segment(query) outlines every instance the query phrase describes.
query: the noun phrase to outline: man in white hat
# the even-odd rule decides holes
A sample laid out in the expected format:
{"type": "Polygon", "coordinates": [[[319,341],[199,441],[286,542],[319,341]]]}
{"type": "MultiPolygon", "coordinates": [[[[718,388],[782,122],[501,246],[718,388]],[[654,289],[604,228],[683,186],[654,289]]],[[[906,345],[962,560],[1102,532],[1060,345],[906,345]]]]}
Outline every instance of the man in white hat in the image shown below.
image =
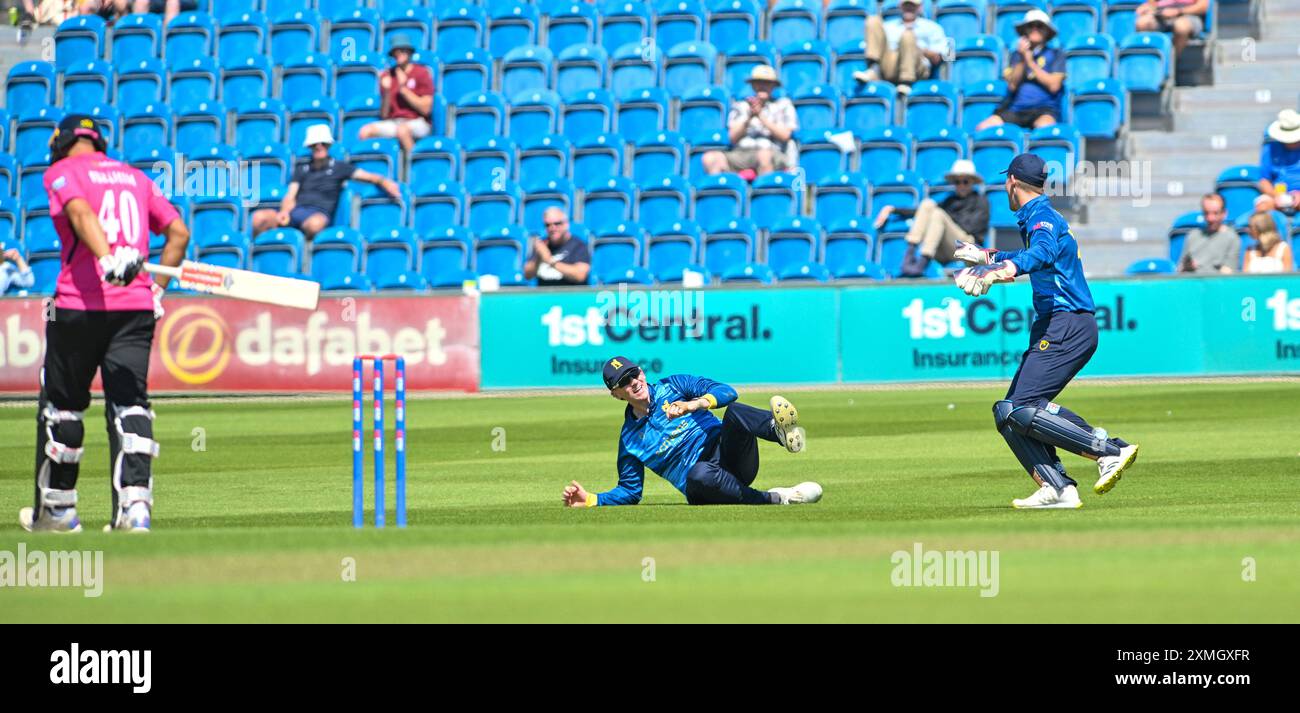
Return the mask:
{"type": "Polygon", "coordinates": [[[1016,28],[1020,36],[1008,67],[1003,72],[1008,88],[1008,97],[996,111],[977,126],[977,131],[1007,123],[1030,129],[1053,125],[1059,121],[1061,100],[1063,96],[1066,76],[1065,51],[1047,46],[1057,33],[1045,11],[1035,9],[1027,12],[1016,28]]]}
{"type": "Polygon", "coordinates": [[[1204,17],[1209,7],[1209,0],[1149,0],[1136,9],[1135,27],[1138,31],[1171,33],[1173,46],[1176,56],[1188,44],[1191,38],[1200,34],[1204,28],[1204,17]]]}
{"type": "Polygon", "coordinates": [[[748,81],[754,92],[751,96],[732,104],[727,123],[732,149],[728,151],[710,150],[701,157],[704,170],[710,175],[728,172],[738,172],[750,179],[758,175],[791,169],[794,163],[790,152],[792,136],[798,128],[798,118],[792,102],[787,98],[774,98],[774,92],[780,83],[777,73],[770,65],[760,64],[753,68],[748,81]]]}
{"type": "MultiPolygon", "coordinates": [[[[989,227],[990,209],[987,197],[974,189],[983,182],[971,160],[957,159],[945,176],[946,183],[954,189],[940,204],[927,197],[917,208],[906,238],[909,244],[900,273],[900,277],[923,277],[933,259],[943,264],[953,261],[956,250],[963,243],[981,245],[989,227]]],[[[883,226],[894,209],[887,205],[876,218],[877,229],[883,226]]]]}
{"type": "Polygon", "coordinates": [[[253,212],[252,221],[254,235],[279,227],[292,227],[301,231],[308,240],[330,225],[345,181],[351,179],[377,185],[400,203],[402,199],[399,185],[390,179],[356,168],[346,161],[336,159],[329,154],[334,141],[330,127],[326,123],[309,126],[303,146],[311,149],[311,159],[298,164],[279,209],[263,209],[253,212]]]}
{"type": "Polygon", "coordinates": [[[854,78],[862,82],[883,80],[899,85],[899,92],[907,93],[916,81],[929,78],[943,61],[949,49],[949,40],[939,24],[922,16],[920,0],[902,0],[899,6],[900,15],[885,21],[878,15],[869,16],[865,22],[866,58],[875,67],[854,73],[854,78]]]}
{"type": "Polygon", "coordinates": [[[1259,190],[1268,199],[1256,202],[1257,212],[1279,210],[1293,215],[1300,204],[1300,112],[1290,109],[1280,111],[1276,121],[1272,122],[1267,129],[1268,140],[1261,149],[1259,190]]]}

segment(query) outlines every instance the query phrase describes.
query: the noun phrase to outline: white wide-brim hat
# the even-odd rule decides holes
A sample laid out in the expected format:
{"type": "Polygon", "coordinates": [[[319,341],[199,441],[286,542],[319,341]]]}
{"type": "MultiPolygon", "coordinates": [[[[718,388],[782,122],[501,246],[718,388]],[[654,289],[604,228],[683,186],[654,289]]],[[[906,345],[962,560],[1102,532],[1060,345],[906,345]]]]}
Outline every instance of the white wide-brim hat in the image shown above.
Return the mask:
{"type": "Polygon", "coordinates": [[[752,68],[751,73],[746,81],[750,83],[757,81],[763,81],[772,82],[778,85],[782,84],[776,71],[772,66],[765,64],[757,64],[752,68]]]}
{"type": "Polygon", "coordinates": [[[951,183],[954,178],[963,177],[974,178],[976,183],[980,183],[984,181],[977,172],[973,161],[966,159],[959,159],[954,161],[948,172],[945,175],[945,180],[951,183]]]}
{"type": "Polygon", "coordinates": [[[304,147],[309,148],[320,143],[333,145],[334,140],[330,126],[327,124],[317,124],[308,127],[304,143],[304,147]]]}
{"type": "Polygon", "coordinates": [[[1022,19],[1015,27],[1018,33],[1023,34],[1023,28],[1030,24],[1037,22],[1045,26],[1048,34],[1044,41],[1049,41],[1056,36],[1057,31],[1046,12],[1038,9],[1034,9],[1027,12],[1022,19]]]}
{"type": "Polygon", "coordinates": [[[1290,109],[1284,109],[1278,115],[1277,120],[1271,123],[1267,130],[1268,137],[1283,144],[1300,143],[1300,112],[1290,109]]]}

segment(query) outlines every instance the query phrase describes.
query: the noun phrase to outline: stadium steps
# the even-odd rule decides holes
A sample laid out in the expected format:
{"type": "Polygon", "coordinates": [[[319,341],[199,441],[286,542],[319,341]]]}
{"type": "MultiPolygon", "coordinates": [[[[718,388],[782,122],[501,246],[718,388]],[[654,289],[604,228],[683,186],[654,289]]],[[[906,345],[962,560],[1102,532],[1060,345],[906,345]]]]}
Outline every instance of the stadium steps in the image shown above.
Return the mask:
{"type": "Polygon", "coordinates": [[[1086,199],[1086,222],[1073,228],[1085,251],[1086,267],[1091,274],[1118,274],[1136,260],[1167,255],[1167,231],[1176,216],[1199,207],[1199,195],[1213,190],[1216,177],[1228,165],[1257,163],[1264,129],[1282,109],[1296,106],[1300,91],[1300,76],[1294,72],[1298,58],[1293,29],[1300,25],[1300,0],[1267,0],[1256,28],[1243,13],[1221,20],[1214,53],[1214,86],[1178,87],[1174,90],[1172,131],[1130,131],[1127,158],[1150,172],[1150,196],[1139,201],[1127,196],[1094,196],[1086,199]]]}

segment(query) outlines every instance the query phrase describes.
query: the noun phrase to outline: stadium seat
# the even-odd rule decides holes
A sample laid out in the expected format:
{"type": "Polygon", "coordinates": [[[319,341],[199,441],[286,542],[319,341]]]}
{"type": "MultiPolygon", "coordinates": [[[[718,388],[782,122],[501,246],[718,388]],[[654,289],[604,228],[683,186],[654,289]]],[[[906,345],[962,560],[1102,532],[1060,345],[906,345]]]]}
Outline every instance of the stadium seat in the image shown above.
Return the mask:
{"type": "Polygon", "coordinates": [[[907,129],[895,126],[886,126],[868,132],[862,136],[859,152],[858,164],[866,178],[873,183],[879,180],[892,177],[900,171],[907,170],[911,163],[913,147],[913,136],[907,129]]]}
{"type": "Polygon", "coordinates": [[[275,64],[283,64],[291,58],[304,53],[314,53],[320,48],[322,18],[315,10],[286,8],[282,13],[272,18],[270,30],[270,57],[275,64]]]}
{"type": "Polygon", "coordinates": [[[762,284],[772,284],[775,280],[775,275],[771,268],[764,264],[758,263],[748,263],[743,265],[733,266],[721,275],[721,282],[725,283],[740,282],[756,282],[762,284]]]}
{"type": "Polygon", "coordinates": [[[620,48],[632,43],[640,45],[643,39],[652,36],[651,10],[647,3],[636,0],[608,0],[600,7],[600,41],[602,46],[609,55],[614,56],[620,48]]]}
{"type": "Polygon", "coordinates": [[[656,44],[631,43],[620,48],[611,54],[609,89],[617,97],[624,97],[644,89],[655,89],[662,92],[660,70],[664,63],[664,53],[656,44]]]}
{"type": "Polygon", "coordinates": [[[167,79],[167,100],[175,112],[179,113],[200,103],[214,102],[217,100],[220,69],[215,59],[208,57],[191,59],[179,65],[173,64],[168,68],[167,79]]]}
{"type": "Polygon", "coordinates": [[[515,97],[527,91],[545,90],[549,88],[552,67],[556,61],[549,49],[534,45],[522,45],[511,49],[506,55],[502,64],[501,91],[504,96],[515,97]]]}
{"type": "Polygon", "coordinates": [[[644,250],[646,238],[644,228],[635,222],[626,221],[606,226],[595,233],[590,245],[592,258],[591,271],[601,283],[620,282],[628,270],[639,269],[644,257],[644,250]]]}
{"type": "Polygon", "coordinates": [[[758,176],[751,185],[750,200],[750,217],[760,226],[769,226],[784,218],[801,215],[803,211],[804,191],[801,185],[802,179],[799,174],[784,172],[774,172],[758,176]]]}
{"type": "Polygon", "coordinates": [[[782,89],[790,96],[799,96],[816,86],[824,84],[830,79],[831,46],[823,41],[809,39],[781,47],[779,63],[779,72],[782,82],[782,89]]]}
{"type": "Polygon", "coordinates": [[[174,118],[174,135],[173,144],[178,152],[184,154],[191,153],[196,149],[214,144],[225,143],[227,136],[227,112],[225,106],[218,102],[205,102],[190,105],[177,111],[174,118]]]}
{"type": "Polygon", "coordinates": [[[754,261],[757,255],[759,231],[753,220],[733,217],[708,227],[702,238],[702,259],[705,270],[712,276],[719,277],[736,267],[745,265],[754,261]]]}
{"type": "Polygon", "coordinates": [[[772,44],[764,41],[756,41],[733,45],[723,58],[723,87],[731,97],[746,97],[753,93],[747,81],[755,65],[765,64],[775,68],[777,64],[777,54],[772,44]]]}
{"type": "Polygon", "coordinates": [[[948,126],[917,135],[915,143],[913,165],[913,169],[927,184],[936,185],[945,183],[945,177],[954,160],[970,157],[970,136],[957,126],[948,126]]]}
{"type": "Polygon", "coordinates": [[[923,133],[954,124],[957,120],[957,114],[959,98],[955,87],[950,83],[940,80],[927,80],[916,82],[906,100],[905,117],[905,124],[908,130],[914,133],[923,133]]]}
{"type": "MultiPolygon", "coordinates": [[[[13,246],[18,242],[17,238],[20,215],[17,200],[4,193],[0,198],[0,245],[13,246]]],[[[5,159],[13,160],[8,155],[0,154],[0,166],[2,166],[5,159]]]]}
{"type": "Polygon", "coordinates": [[[111,40],[111,55],[115,64],[128,64],[142,60],[161,58],[163,47],[163,34],[162,19],[157,15],[145,13],[125,15],[114,23],[111,40]]]}
{"type": "Polygon", "coordinates": [[[377,108],[380,97],[379,81],[385,65],[377,55],[363,53],[355,56],[351,59],[338,63],[334,70],[334,79],[333,96],[341,98],[341,105],[345,112],[349,112],[366,109],[373,103],[377,108]]]}
{"type": "Polygon", "coordinates": [[[639,190],[636,196],[636,219],[652,234],[666,225],[689,219],[692,200],[692,188],[688,181],[675,173],[664,174],[653,180],[638,181],[639,190]]]}
{"type": "Polygon", "coordinates": [[[1003,80],[988,82],[966,85],[962,89],[961,128],[969,133],[975,131],[980,123],[994,112],[1004,100],[1007,94],[1007,85],[1003,80]]]}
{"type": "Polygon", "coordinates": [[[686,172],[687,146],[683,138],[675,132],[645,133],[640,139],[635,141],[632,151],[632,177],[635,182],[643,186],[666,176],[679,176],[686,172]]]}
{"type": "Polygon", "coordinates": [[[779,221],[768,229],[764,251],[767,263],[773,270],[779,273],[795,266],[816,262],[817,258],[818,248],[822,241],[822,229],[817,220],[810,218],[797,216],[779,221]]]}
{"type": "Polygon", "coordinates": [[[463,164],[462,174],[466,188],[472,192],[495,182],[499,185],[514,179],[517,162],[517,145],[512,140],[491,136],[468,139],[463,145],[464,151],[462,158],[463,164]]]}
{"type": "Polygon", "coordinates": [[[845,215],[834,219],[831,223],[827,224],[821,250],[821,261],[835,277],[858,276],[860,266],[873,262],[874,254],[874,232],[870,220],[864,217],[845,215]]]}
{"type": "Polygon", "coordinates": [[[1173,62],[1173,49],[1169,34],[1158,32],[1136,32],[1129,35],[1120,45],[1116,77],[1130,93],[1158,94],[1164,91],[1172,76],[1173,62]]]}
{"type": "Polygon", "coordinates": [[[1175,264],[1169,260],[1161,258],[1152,258],[1139,260],[1131,264],[1125,269],[1125,275],[1171,274],[1175,272],[1175,264]]]}
{"type": "Polygon", "coordinates": [[[294,168],[293,152],[285,144],[269,144],[259,148],[241,152],[240,156],[247,162],[250,170],[248,180],[257,182],[253,185],[255,196],[261,201],[264,197],[269,199],[277,189],[285,190],[292,180],[294,168]]]}
{"type": "Polygon", "coordinates": [[[1226,215],[1229,220],[1235,220],[1242,215],[1254,212],[1254,200],[1259,195],[1258,184],[1260,179],[1259,166],[1254,164],[1229,167],[1220,172],[1215,181],[1215,191],[1222,196],[1225,202],[1226,215]]]}
{"type": "Polygon", "coordinates": [[[491,58],[485,50],[472,48],[463,52],[448,54],[440,53],[440,77],[437,77],[435,83],[441,93],[451,97],[454,103],[468,94],[488,92],[493,83],[494,72],[491,58]]]}
{"type": "Polygon", "coordinates": [[[364,240],[361,233],[353,229],[339,226],[331,226],[317,234],[310,244],[311,259],[310,264],[311,278],[324,284],[329,280],[336,280],[360,271],[364,247],[364,240]]]}
{"type": "Polygon", "coordinates": [[[830,281],[831,275],[825,266],[817,263],[802,263],[787,266],[775,274],[779,282],[803,281],[814,281],[824,283],[830,281]]]}
{"type": "Polygon", "coordinates": [[[856,39],[835,47],[835,51],[832,59],[831,82],[846,96],[856,92],[862,87],[862,83],[853,77],[853,73],[867,69],[867,62],[865,54],[866,45],[864,39],[856,39]]]}
{"type": "Polygon", "coordinates": [[[269,59],[261,54],[221,63],[221,92],[222,102],[232,109],[238,111],[247,106],[259,104],[270,98],[272,91],[273,69],[269,59]]]}
{"type": "Polygon", "coordinates": [[[624,139],[620,134],[596,134],[574,139],[572,166],[572,176],[576,185],[586,188],[594,181],[613,176],[623,176],[625,172],[624,139]]]}
{"type": "Polygon", "coordinates": [[[1104,4],[1102,0],[1051,0],[1051,14],[1052,22],[1058,33],[1055,39],[1061,47],[1069,47],[1076,37],[1101,32],[1101,23],[1104,4]]]}
{"type": "Polygon", "coordinates": [[[1188,233],[1195,229],[1204,229],[1206,223],[1204,215],[1200,210],[1183,213],[1173,221],[1168,233],[1169,241],[1169,260],[1175,264],[1179,262],[1182,255],[1186,237],[1188,233]]]}
{"type": "Polygon", "coordinates": [[[365,243],[365,274],[376,285],[396,283],[404,274],[415,270],[420,249],[418,237],[413,229],[401,227],[392,227],[371,233],[365,243]]]}
{"type": "Polygon", "coordinates": [[[869,15],[874,13],[875,0],[832,0],[826,7],[823,38],[831,47],[838,48],[847,43],[858,41],[862,38],[866,19],[869,15]]]}
{"type": "Polygon", "coordinates": [[[1079,162],[1083,160],[1084,152],[1083,138],[1071,124],[1056,124],[1034,130],[1029,134],[1026,144],[1026,150],[1041,157],[1047,164],[1049,180],[1054,185],[1060,187],[1069,187],[1079,162]]]}
{"type": "MultiPolygon", "coordinates": [[[[215,54],[218,25],[214,18],[206,12],[180,13],[167,24],[164,33],[164,55],[170,63],[182,62],[198,57],[211,56],[215,54]]],[[[115,60],[115,64],[122,65],[115,60]]]]}
{"type": "Polygon", "coordinates": [[[503,286],[517,284],[522,280],[521,270],[524,258],[527,253],[527,235],[521,227],[510,225],[503,225],[488,231],[474,231],[478,238],[475,244],[474,262],[477,273],[481,275],[495,275],[503,286]]]}
{"type": "Polygon", "coordinates": [[[994,181],[984,183],[984,193],[990,204],[990,227],[997,230],[1018,231],[1018,222],[1014,211],[1010,209],[1005,188],[1003,182],[994,181]]]}
{"type": "Polygon", "coordinates": [[[574,142],[579,142],[596,135],[606,134],[613,129],[614,103],[612,95],[603,89],[589,89],[562,95],[561,113],[562,117],[562,127],[564,135],[574,142]]]}
{"type": "Polygon", "coordinates": [[[694,181],[694,193],[693,208],[690,213],[695,221],[706,231],[712,231],[715,226],[748,214],[748,202],[749,184],[739,175],[732,173],[723,173],[711,176],[706,176],[694,181]]]}
{"type": "Polygon", "coordinates": [[[566,98],[593,91],[602,92],[607,80],[606,75],[606,68],[608,64],[608,55],[599,45],[591,44],[570,45],[559,53],[556,68],[555,86],[558,92],[566,98]]]}
{"type": "Polygon", "coordinates": [[[37,161],[49,152],[49,139],[65,114],[61,109],[47,105],[32,113],[28,113],[20,117],[17,123],[14,135],[14,147],[13,154],[21,165],[37,161]]]}
{"type": "Polygon", "coordinates": [[[598,276],[598,284],[604,285],[629,284],[652,286],[656,284],[654,277],[647,269],[639,267],[631,267],[621,271],[615,270],[598,276]]]}
{"type": "Polygon", "coordinates": [[[267,18],[262,12],[246,12],[238,15],[224,17],[217,32],[218,54],[223,63],[242,59],[250,56],[267,54],[270,26],[267,18]]]}
{"type": "Polygon", "coordinates": [[[361,292],[366,293],[374,291],[374,286],[364,274],[354,273],[331,273],[319,280],[322,292],[361,292]]]}
{"type": "Polygon", "coordinates": [[[616,131],[627,139],[636,142],[646,137],[652,136],[667,129],[669,121],[670,98],[666,90],[655,87],[634,90],[619,97],[615,117],[616,131]]]}
{"type": "Polygon", "coordinates": [[[553,207],[562,210],[566,216],[572,216],[575,203],[575,190],[570,181],[561,177],[554,177],[547,181],[535,184],[526,189],[521,210],[523,226],[532,234],[545,235],[543,216],[545,211],[553,207]]]}
{"type": "Polygon", "coordinates": [[[126,146],[125,160],[132,166],[140,170],[152,181],[159,182],[163,185],[170,187],[175,185],[178,169],[175,149],[169,146],[159,145],[152,146],[144,145],[126,146]]]}
{"type": "MultiPolygon", "coordinates": [[[[283,102],[273,99],[265,99],[253,104],[247,104],[236,110],[234,121],[234,133],[237,150],[241,153],[250,153],[268,145],[285,143],[287,139],[287,110],[283,102]]],[[[296,153],[299,150],[295,147],[289,147],[296,153]]]]}
{"type": "MultiPolygon", "coordinates": [[[[395,138],[380,138],[363,140],[348,144],[346,148],[349,162],[357,168],[395,181],[399,178],[400,154],[400,146],[395,138]]],[[[365,184],[359,188],[366,195],[383,191],[379,187],[372,184],[365,184]]]]}
{"type": "MultiPolygon", "coordinates": [[[[95,106],[111,102],[114,96],[113,71],[108,63],[99,59],[75,64],[67,68],[62,75],[62,107],[69,112],[84,112],[95,106]]],[[[0,141],[0,150],[8,147],[0,141]]]]}
{"type": "Polygon", "coordinates": [[[678,131],[689,142],[694,143],[697,137],[706,136],[725,128],[730,106],[730,100],[721,86],[696,86],[681,96],[678,113],[678,131]]]}
{"type": "Polygon", "coordinates": [[[564,136],[557,134],[548,134],[535,136],[530,142],[521,145],[518,161],[518,181],[525,192],[530,192],[534,186],[544,184],[550,180],[559,177],[566,177],[570,175],[569,167],[572,145],[564,136]]]}
{"type": "Polygon", "coordinates": [[[367,55],[381,51],[379,29],[381,25],[380,15],[377,10],[367,7],[357,7],[353,3],[341,10],[339,14],[330,15],[329,52],[331,58],[341,65],[360,56],[367,55]]]}
{"type": "Polygon", "coordinates": [[[34,283],[29,292],[36,294],[53,294],[57,280],[62,268],[61,243],[46,210],[24,215],[23,229],[24,236],[24,245],[27,251],[27,259],[34,276],[34,283]]]}
{"type": "Polygon", "coordinates": [[[236,269],[246,269],[250,250],[250,245],[247,236],[239,232],[205,233],[196,232],[192,237],[191,248],[195,260],[214,265],[236,269]]]}
{"type": "Polygon", "coordinates": [[[488,49],[493,58],[498,59],[505,57],[512,49],[523,46],[537,44],[541,20],[539,11],[535,5],[515,0],[487,0],[488,22],[488,49]]]}
{"type": "Polygon", "coordinates": [[[939,0],[931,18],[941,26],[949,40],[959,42],[963,39],[983,34],[985,30],[985,2],[973,0],[939,0]]]}
{"type": "Polygon", "coordinates": [[[431,287],[460,287],[465,281],[475,279],[471,270],[474,247],[473,236],[467,228],[454,225],[447,225],[422,234],[419,243],[419,265],[420,273],[431,287]]]}
{"type": "Polygon", "coordinates": [[[701,241],[701,230],[693,221],[679,221],[664,225],[657,231],[652,231],[647,243],[647,268],[659,282],[681,282],[684,270],[695,270],[701,241]]]}
{"type": "Polygon", "coordinates": [[[0,201],[18,196],[18,163],[13,155],[6,153],[0,153],[0,201]]]}
{"type": "Polygon", "coordinates": [[[338,102],[328,96],[290,105],[290,113],[288,145],[300,156],[310,155],[310,149],[304,146],[307,129],[312,125],[324,123],[330,127],[333,134],[337,136],[339,132],[340,112],[338,102]]]}
{"type": "Polygon", "coordinates": [[[437,50],[439,57],[444,60],[452,55],[462,55],[470,50],[482,48],[486,37],[487,17],[485,11],[477,5],[466,2],[450,2],[441,4],[437,11],[437,29],[433,45],[437,50]]]}
{"type": "Polygon", "coordinates": [[[464,141],[474,137],[504,135],[506,103],[503,97],[495,93],[468,94],[458,102],[454,114],[452,135],[464,141]]]}
{"type": "MultiPolygon", "coordinates": [[[[392,4],[391,8],[386,6],[380,9],[383,19],[383,34],[381,38],[382,46],[388,48],[394,39],[398,34],[407,36],[418,51],[431,48],[431,30],[435,25],[435,9],[417,5],[392,4]]],[[[437,27],[442,30],[443,26],[440,22],[437,27]]],[[[450,8],[455,8],[456,4],[450,4],[450,8]]]]}
{"type": "Polygon", "coordinates": [[[23,206],[29,207],[36,205],[48,205],[48,198],[43,182],[43,177],[50,164],[50,155],[48,151],[40,155],[30,154],[17,170],[18,196],[23,206]]]}
{"type": "Polygon", "coordinates": [[[279,98],[291,107],[314,99],[330,97],[334,82],[334,65],[327,54],[316,52],[298,54],[282,62],[280,89],[279,98]]]}
{"type": "Polygon", "coordinates": [[[6,106],[14,119],[21,119],[45,107],[54,105],[57,87],[55,71],[52,64],[47,62],[23,62],[13,66],[8,73],[5,86],[6,106]]]}
{"type": "Polygon", "coordinates": [[[1071,85],[1071,96],[1070,115],[1074,124],[1082,136],[1091,139],[1115,139],[1129,122],[1127,95],[1123,85],[1116,80],[1104,79],[1094,81],[1081,85],[1071,85]]]}
{"type": "Polygon", "coordinates": [[[560,99],[554,91],[543,90],[526,90],[512,97],[508,112],[507,133],[519,144],[529,144],[545,136],[556,133],[559,127],[560,99]]]}
{"type": "MultiPolygon", "coordinates": [[[[718,53],[712,44],[697,40],[692,40],[671,46],[665,60],[663,82],[669,96],[675,99],[680,99],[693,90],[713,85],[715,73],[715,61],[718,53]]],[[[687,4],[686,0],[677,0],[682,4],[687,4]]]]}
{"type": "Polygon", "coordinates": [[[817,39],[821,22],[822,3],[818,0],[779,0],[770,10],[766,37],[775,47],[785,47],[793,43],[817,39]]]}
{"type": "Polygon", "coordinates": [[[1025,151],[1025,142],[1024,131],[1019,127],[1009,123],[985,129],[975,134],[972,141],[971,158],[975,165],[977,173],[988,183],[1002,183],[997,177],[1007,168],[1013,157],[1025,151]]]}
{"type": "Polygon", "coordinates": [[[1066,71],[1069,84],[1080,84],[1112,77],[1115,58],[1115,46],[1112,38],[1103,34],[1085,34],[1074,37],[1066,47],[1066,71]]]}
{"type": "Polygon", "coordinates": [[[800,129],[795,135],[795,139],[799,146],[799,169],[803,171],[808,182],[814,183],[848,170],[850,166],[852,155],[843,151],[842,147],[832,139],[836,132],[826,129],[800,129]]]}
{"type": "Polygon", "coordinates": [[[1023,20],[1025,14],[1030,10],[1035,9],[1047,12],[1048,8],[1045,0],[991,0],[989,4],[989,10],[992,14],[994,34],[1002,40],[1007,47],[1015,47],[1019,37],[1015,26],[1023,20]]]}
{"type": "Polygon", "coordinates": [[[823,224],[829,225],[843,217],[853,218],[869,215],[869,183],[863,174],[853,172],[844,172],[824,177],[813,185],[813,214],[823,224]]]}
{"type": "Polygon", "coordinates": [[[467,218],[468,226],[476,235],[506,225],[512,225],[518,222],[524,195],[516,183],[506,181],[481,186],[477,188],[471,187],[467,203],[467,218]]]}
{"type": "Polygon", "coordinates": [[[987,35],[966,36],[957,40],[954,58],[949,76],[950,81],[957,86],[964,86],[968,84],[996,81],[1002,78],[1003,60],[1006,54],[1006,48],[997,36],[987,35]]]}
{"type": "Polygon", "coordinates": [[[735,46],[757,41],[760,37],[763,9],[758,0],[712,0],[708,4],[705,38],[709,43],[725,53],[735,46]]]}
{"type": "Polygon", "coordinates": [[[406,226],[410,224],[410,212],[413,202],[407,185],[399,184],[402,196],[400,203],[386,192],[381,190],[366,191],[359,194],[357,200],[358,209],[356,221],[357,228],[364,235],[371,235],[380,230],[385,230],[394,226],[406,226]]]}
{"type": "Polygon", "coordinates": [[[105,20],[98,15],[89,14],[73,16],[59,24],[54,34],[55,68],[61,72],[75,64],[102,59],[105,53],[105,20]]]}
{"type": "Polygon", "coordinates": [[[633,219],[637,202],[637,188],[631,180],[620,176],[606,176],[600,180],[584,186],[581,202],[581,221],[597,234],[603,234],[614,226],[627,223],[633,219]]]}
{"type": "Polygon", "coordinates": [[[241,232],[243,225],[243,210],[238,197],[223,193],[215,193],[206,195],[192,197],[191,220],[191,232],[195,235],[203,234],[212,235],[241,232]]]}
{"type": "MultiPolygon", "coordinates": [[[[898,212],[912,213],[926,195],[925,183],[915,173],[908,171],[901,171],[891,177],[872,182],[871,202],[874,210],[878,211],[886,205],[893,205],[898,212]]],[[[903,236],[911,220],[901,215],[892,215],[877,235],[878,262],[891,274],[897,276],[901,266],[904,244],[903,236]]]]}
{"type": "Polygon", "coordinates": [[[727,134],[723,129],[709,133],[702,133],[695,136],[689,141],[687,151],[687,169],[686,173],[688,180],[695,181],[704,178],[707,174],[703,162],[703,156],[712,150],[725,151],[731,149],[731,142],[727,134]]]}
{"type": "Polygon", "coordinates": [[[165,98],[165,82],[166,70],[160,60],[148,59],[126,66],[118,65],[116,87],[117,96],[116,105],[126,115],[147,105],[162,103],[165,98]]]}
{"type": "Polygon", "coordinates": [[[662,48],[673,48],[683,43],[704,42],[706,11],[702,0],[660,0],[656,4],[653,25],[653,36],[656,43],[662,48]]]}
{"type": "MultiPolygon", "coordinates": [[[[597,36],[597,25],[600,15],[592,4],[578,0],[567,2],[558,2],[552,5],[547,15],[547,46],[556,56],[560,56],[572,47],[580,45],[593,45],[597,36]]],[[[562,94],[566,91],[561,87],[562,94]]]]}
{"type": "Polygon", "coordinates": [[[875,130],[893,125],[894,121],[896,94],[895,87],[888,82],[872,82],[858,85],[854,91],[846,94],[843,100],[843,128],[860,138],[875,130]]]}
{"type": "Polygon", "coordinates": [[[461,185],[453,181],[411,183],[415,187],[412,210],[412,225],[419,234],[426,234],[451,226],[461,225],[465,221],[467,197],[461,185]]]}
{"type": "Polygon", "coordinates": [[[799,119],[798,123],[801,131],[820,131],[838,129],[841,104],[841,93],[835,86],[830,84],[817,84],[806,88],[800,92],[792,92],[792,100],[799,119]]]}
{"type": "Polygon", "coordinates": [[[1106,4],[1105,15],[1104,32],[1120,43],[1124,42],[1128,36],[1136,31],[1136,8],[1143,4],[1143,0],[1109,0],[1106,4]]]}

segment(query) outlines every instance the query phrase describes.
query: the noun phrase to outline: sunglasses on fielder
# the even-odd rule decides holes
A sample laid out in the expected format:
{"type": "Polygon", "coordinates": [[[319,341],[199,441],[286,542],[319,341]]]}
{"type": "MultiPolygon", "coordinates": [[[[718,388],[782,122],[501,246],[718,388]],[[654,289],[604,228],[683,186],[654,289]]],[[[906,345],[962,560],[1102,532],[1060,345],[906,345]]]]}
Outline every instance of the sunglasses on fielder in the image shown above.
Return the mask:
{"type": "Polygon", "coordinates": [[[624,375],[624,377],[617,383],[615,388],[625,388],[634,380],[641,375],[642,371],[640,368],[635,368],[624,375]]]}

